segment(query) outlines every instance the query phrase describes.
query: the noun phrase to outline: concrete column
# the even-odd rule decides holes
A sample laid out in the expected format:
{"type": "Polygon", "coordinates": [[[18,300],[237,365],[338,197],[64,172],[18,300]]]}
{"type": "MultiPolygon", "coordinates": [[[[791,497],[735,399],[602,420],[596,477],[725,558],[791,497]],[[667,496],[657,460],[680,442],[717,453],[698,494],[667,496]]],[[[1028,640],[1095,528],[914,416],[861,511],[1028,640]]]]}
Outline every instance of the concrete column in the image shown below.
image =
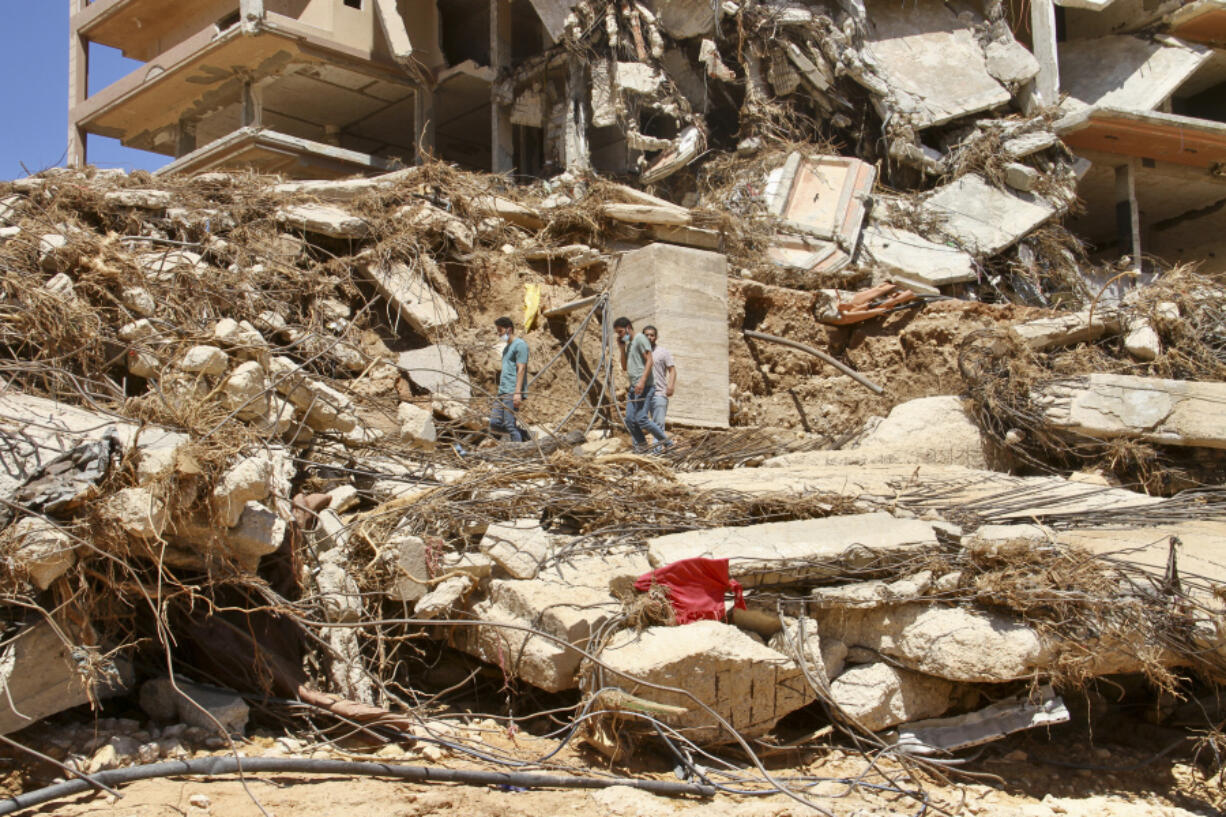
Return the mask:
{"type": "MultiPolygon", "coordinates": [[[[497,79],[502,79],[511,66],[512,31],[511,0],[490,0],[490,62],[497,79]]],[[[498,99],[491,88],[491,130],[492,172],[497,173],[506,173],[514,170],[514,151],[513,132],[510,117],[510,105],[498,99]]]]}
{"type": "Polygon", "coordinates": [[[415,90],[414,119],[416,154],[416,161],[420,164],[424,162],[427,156],[434,155],[436,146],[436,119],[434,105],[434,93],[433,89],[420,84],[415,90]]]}
{"type": "Polygon", "coordinates": [[[584,172],[590,169],[590,153],[587,130],[586,99],[588,88],[586,66],[580,58],[571,55],[569,60],[566,92],[567,102],[564,140],[565,162],[567,171],[584,172]]]}
{"type": "Polygon", "coordinates": [[[1036,86],[1043,105],[1053,105],[1058,102],[1060,85],[1057,44],[1055,8],[1053,0],[1031,0],[1031,23],[1033,46],[1032,50],[1040,66],[1040,72],[1037,79],[1036,86]]]}
{"type": "Polygon", "coordinates": [[[244,32],[253,33],[263,21],[265,13],[264,0],[240,0],[240,17],[244,32]]]}
{"type": "Polygon", "coordinates": [[[263,109],[262,88],[256,83],[249,80],[243,83],[242,103],[241,126],[246,127],[262,127],[262,117],[263,109]]]}
{"type": "Polygon", "coordinates": [[[75,120],[76,107],[85,101],[88,95],[89,64],[88,57],[88,43],[77,31],[75,17],[86,5],[85,0],[69,0],[70,31],[68,78],[69,91],[68,108],[68,131],[66,161],[69,167],[82,168],[87,162],[87,135],[83,129],[78,126],[75,120]]]}
{"type": "Polygon", "coordinates": [[[1140,271],[1142,250],[1138,200],[1136,194],[1136,180],[1137,166],[1135,160],[1115,167],[1115,188],[1117,235],[1124,251],[1130,253],[1132,261],[1131,268],[1140,271]]]}
{"type": "Polygon", "coordinates": [[[176,147],[175,154],[176,158],[180,158],[195,150],[197,146],[197,121],[193,119],[181,118],[177,126],[176,133],[176,147]]]}

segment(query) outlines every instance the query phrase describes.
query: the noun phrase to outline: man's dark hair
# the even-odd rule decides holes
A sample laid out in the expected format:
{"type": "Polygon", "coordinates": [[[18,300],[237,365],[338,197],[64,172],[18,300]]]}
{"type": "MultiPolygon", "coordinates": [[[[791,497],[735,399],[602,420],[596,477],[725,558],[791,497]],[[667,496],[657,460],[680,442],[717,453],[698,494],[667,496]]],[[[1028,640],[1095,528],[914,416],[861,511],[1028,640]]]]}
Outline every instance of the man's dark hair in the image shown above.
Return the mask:
{"type": "Polygon", "coordinates": [[[658,329],[653,325],[646,325],[641,331],[645,333],[651,331],[658,333],[658,329]]]}
{"type": "Polygon", "coordinates": [[[616,319],[613,324],[614,328],[622,328],[631,327],[631,322],[626,316],[621,316],[616,319]]]}
{"type": "Polygon", "coordinates": [[[514,329],[514,323],[509,317],[501,316],[494,321],[496,327],[504,329],[514,329]]]}

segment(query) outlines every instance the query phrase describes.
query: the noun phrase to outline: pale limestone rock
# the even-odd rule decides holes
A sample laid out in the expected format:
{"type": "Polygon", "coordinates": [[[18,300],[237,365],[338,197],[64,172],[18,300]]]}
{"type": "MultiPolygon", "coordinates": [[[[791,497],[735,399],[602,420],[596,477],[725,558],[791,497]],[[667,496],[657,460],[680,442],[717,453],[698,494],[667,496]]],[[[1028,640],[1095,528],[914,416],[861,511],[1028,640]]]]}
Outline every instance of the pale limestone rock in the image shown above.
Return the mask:
{"type": "Polygon", "coordinates": [[[227,527],[232,528],[238,524],[248,502],[258,502],[268,497],[274,477],[274,463],[266,453],[244,458],[229,468],[219,480],[213,492],[213,504],[227,527]]]}
{"type": "Polygon", "coordinates": [[[663,718],[688,738],[703,744],[732,741],[732,736],[718,726],[712,717],[691,699],[690,694],[712,708],[745,738],[759,737],[770,731],[781,717],[815,700],[816,694],[794,662],[732,626],[712,621],[699,621],[681,626],[648,628],[640,632],[626,629],[614,635],[599,656],[612,670],[655,684],[686,690],[690,695],[666,692],[637,684],[625,676],[597,673],[629,693],[667,705],[686,707],[685,715],[663,718]]]}
{"type": "Polygon", "coordinates": [[[281,546],[288,529],[288,523],[274,512],[258,502],[250,501],[245,504],[237,524],[226,531],[226,544],[240,560],[252,560],[273,553],[281,546]]]}
{"type": "Polygon", "coordinates": [[[117,334],[120,339],[131,343],[150,339],[156,337],[159,333],[150,320],[143,318],[136,321],[125,324],[119,329],[117,334]]]}
{"type": "Polygon", "coordinates": [[[238,411],[239,419],[250,419],[268,416],[270,406],[269,401],[269,392],[270,386],[264,367],[255,361],[248,361],[235,368],[222,384],[221,389],[225,397],[227,406],[232,410],[238,411]]]}
{"type": "Polygon", "coordinates": [[[451,577],[439,583],[428,593],[418,599],[414,608],[414,618],[431,620],[450,617],[476,586],[476,580],[470,576],[463,575],[451,577]]]}
{"type": "Polygon", "coordinates": [[[148,379],[157,377],[161,367],[161,363],[153,353],[142,349],[128,349],[125,356],[125,361],[128,372],[134,376],[148,379]]]}
{"type": "Polygon", "coordinates": [[[865,647],[895,659],[906,668],[954,681],[967,682],[1002,682],[1028,677],[1049,660],[1050,654],[1034,630],[1000,614],[954,607],[934,606],[923,602],[863,609],[834,608],[814,611],[819,631],[837,638],[852,647],[865,647]]]}
{"type": "Polygon", "coordinates": [[[1037,169],[1017,162],[1010,162],[1005,167],[1005,182],[1011,187],[1019,191],[1028,192],[1032,191],[1041,179],[1042,175],[1037,169]]]}
{"type": "Polygon", "coordinates": [[[410,403],[401,403],[398,408],[397,417],[400,426],[400,432],[403,438],[412,441],[415,446],[429,448],[433,446],[437,439],[437,434],[433,419],[432,412],[410,403]]]}
{"type": "Polygon", "coordinates": [[[298,410],[304,412],[304,424],[317,431],[338,431],[343,433],[354,429],[357,425],[357,419],[353,412],[353,404],[351,399],[334,388],[304,375],[290,358],[274,357],[270,362],[270,375],[279,393],[298,410]]]}
{"type": "Polygon", "coordinates": [[[51,272],[55,270],[68,243],[68,238],[61,234],[43,234],[39,240],[39,246],[40,266],[46,271],[51,272]]]}
{"type": "Polygon", "coordinates": [[[207,271],[208,267],[200,254],[187,250],[168,250],[142,253],[137,258],[137,263],[146,275],[156,280],[165,281],[171,280],[176,272],[185,272],[197,274],[207,271]]]}
{"type": "Polygon", "coordinates": [[[229,318],[219,320],[214,329],[214,339],[220,343],[230,347],[234,350],[234,354],[243,358],[259,358],[266,355],[268,347],[267,342],[261,333],[250,323],[246,321],[239,322],[229,318]]]}
{"type": "Polygon", "coordinates": [[[1154,361],[1162,352],[1162,346],[1160,336],[1150,321],[1146,320],[1134,320],[1130,324],[1124,339],[1124,348],[1135,358],[1142,361],[1154,361]]]}
{"type": "Polygon", "coordinates": [[[59,527],[44,519],[30,516],[21,518],[13,525],[11,531],[16,547],[13,557],[14,562],[28,573],[31,579],[40,590],[45,590],[58,578],[71,569],[76,562],[75,544],[70,536],[59,527]]]}
{"type": "Polygon", "coordinates": [[[142,287],[127,287],[121,292],[120,299],[123,304],[135,314],[142,317],[149,317],[155,314],[157,310],[157,304],[149,290],[142,287]]]}
{"type": "Polygon", "coordinates": [[[0,225],[14,225],[20,214],[20,209],[23,201],[23,197],[16,195],[12,195],[0,199],[0,225]]]}
{"type": "Polygon", "coordinates": [[[198,345],[190,348],[178,362],[178,368],[189,373],[217,376],[223,374],[228,367],[230,358],[225,352],[216,346],[206,345],[198,345]]]}
{"type": "Polygon", "coordinates": [[[865,727],[873,731],[880,731],[899,724],[921,719],[939,716],[950,708],[955,685],[946,680],[894,667],[884,662],[877,662],[849,667],[830,684],[831,697],[843,711],[865,727]]]}
{"type": "Polygon", "coordinates": [[[531,579],[536,576],[541,563],[549,556],[551,544],[549,535],[536,519],[523,519],[512,522],[488,526],[480,545],[480,550],[496,562],[507,574],[517,579],[531,579]]]}
{"type": "Polygon", "coordinates": [[[129,534],[135,537],[148,540],[156,539],[164,532],[167,522],[167,511],[164,501],[154,496],[148,488],[140,487],[129,487],[116,492],[104,500],[102,506],[103,515],[120,526],[129,534]]]}
{"type": "Polygon", "coordinates": [[[1008,85],[1017,85],[1028,81],[1038,75],[1040,68],[1038,61],[1030,51],[1011,37],[1005,41],[992,41],[985,49],[987,71],[997,80],[1008,85]]]}
{"type": "Polygon", "coordinates": [[[174,720],[215,733],[218,722],[227,734],[242,734],[248,721],[249,708],[242,698],[231,691],[195,683],[179,677],[172,683],[170,678],[155,678],[142,683],[139,695],[141,707],[152,717],[158,720],[174,720]]]}
{"type": "Polygon", "coordinates": [[[386,595],[393,600],[405,602],[415,602],[427,594],[430,588],[427,584],[420,583],[415,579],[427,579],[431,578],[429,549],[425,541],[418,536],[394,533],[384,545],[386,549],[392,551],[395,556],[396,571],[392,586],[386,595]]]}
{"type": "Polygon", "coordinates": [[[351,509],[359,504],[360,500],[358,489],[353,484],[343,484],[327,492],[332,499],[328,507],[334,510],[338,513],[343,513],[351,509]]]}
{"type": "Polygon", "coordinates": [[[282,207],[276,211],[275,217],[278,222],[286,226],[339,239],[359,239],[371,235],[371,227],[366,221],[339,208],[321,204],[299,204],[282,207]]]}

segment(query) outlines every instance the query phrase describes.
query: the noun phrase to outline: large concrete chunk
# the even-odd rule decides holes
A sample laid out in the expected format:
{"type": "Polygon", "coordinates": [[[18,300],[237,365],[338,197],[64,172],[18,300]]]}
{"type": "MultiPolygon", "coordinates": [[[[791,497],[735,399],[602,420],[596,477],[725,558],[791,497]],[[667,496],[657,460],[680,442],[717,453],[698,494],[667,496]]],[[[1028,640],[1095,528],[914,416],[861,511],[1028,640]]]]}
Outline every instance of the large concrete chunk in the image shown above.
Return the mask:
{"type": "Polygon", "coordinates": [[[729,424],[729,382],[727,264],[725,257],[717,253],[665,244],[655,244],[626,253],[617,260],[608,315],[629,317],[638,331],[650,323],[659,328],[660,342],[672,352],[677,368],[677,389],[669,404],[668,421],[702,427],[727,428],[729,424]]]}
{"type": "Polygon", "coordinates": [[[1100,439],[1124,438],[1171,445],[1226,448],[1226,427],[1221,418],[1223,404],[1226,399],[1226,383],[1182,381],[1124,375],[1096,373],[1083,377],[1066,379],[1045,385],[1034,392],[1032,397],[1043,410],[1046,421],[1054,427],[1100,439]]]}
{"type": "Polygon", "coordinates": [[[976,40],[973,27],[962,22],[953,10],[937,0],[924,0],[904,5],[882,0],[867,2],[868,20],[867,44],[890,84],[913,109],[908,111],[919,128],[942,124],[957,118],[1008,103],[1011,94],[989,74],[984,52],[976,40]]]}
{"type": "Polygon", "coordinates": [[[984,439],[979,428],[968,415],[960,397],[950,395],[921,398],[902,403],[891,409],[889,415],[859,441],[853,450],[891,455],[898,462],[909,461],[917,463],[962,465],[974,468],[988,468],[984,439]]]}
{"type": "Polygon", "coordinates": [[[1115,35],[1091,39],[1071,40],[1059,43],[1060,80],[1068,96],[1062,107],[1070,113],[1092,106],[1144,111],[1157,110],[1213,54],[1212,49],[1167,38],[1145,38],[1128,35],[1115,35]]]}
{"type": "Polygon", "coordinates": [[[544,690],[554,692],[576,687],[581,654],[565,644],[585,649],[593,633],[619,613],[623,607],[607,590],[544,581],[492,580],[488,599],[474,606],[472,615],[487,624],[474,628],[459,628],[453,636],[457,647],[481,659],[497,665],[506,673],[544,690]],[[501,623],[538,630],[561,640],[547,639],[524,630],[497,626],[501,623]]]}
{"type": "MultiPolygon", "coordinates": [[[[91,701],[91,696],[84,677],[78,672],[87,656],[85,648],[75,648],[63,642],[50,623],[40,621],[8,639],[0,658],[0,733],[7,734],[19,730],[53,714],[91,701]]],[[[128,664],[112,664],[115,675],[110,686],[99,685],[92,690],[95,697],[112,694],[131,679],[128,664]]]]}
{"type": "Polygon", "coordinates": [[[833,700],[845,713],[870,730],[878,731],[903,723],[942,715],[950,706],[955,685],[946,680],[894,667],[884,661],[850,667],[831,683],[830,689],[833,700]]]}
{"type": "Polygon", "coordinates": [[[287,226],[335,238],[346,239],[364,238],[371,234],[371,226],[364,220],[338,208],[320,204],[299,204],[280,208],[275,215],[278,222],[287,226]]]}
{"type": "Polygon", "coordinates": [[[1042,350],[1096,340],[1106,334],[1118,333],[1122,326],[1120,318],[1114,309],[1097,309],[1092,317],[1088,310],[1038,319],[1010,327],[1010,333],[1017,340],[1036,350],[1042,350]]]}
{"type": "Polygon", "coordinates": [[[943,223],[942,230],[966,249],[979,255],[993,255],[1010,246],[1036,227],[1056,214],[1058,208],[1036,196],[997,189],[975,174],[967,174],[937,190],[922,206],[922,211],[943,223]]]}
{"type": "Polygon", "coordinates": [[[881,224],[874,224],[865,228],[861,235],[860,264],[871,263],[890,271],[895,271],[917,279],[932,286],[940,286],[977,280],[977,274],[973,257],[954,247],[933,242],[913,233],[881,224]]]}
{"type": "Polygon", "coordinates": [[[685,707],[686,714],[663,718],[693,741],[704,743],[730,742],[733,738],[690,695],[709,706],[746,738],[760,737],[770,731],[781,717],[813,701],[816,695],[793,660],[761,644],[736,627],[712,621],[701,621],[677,627],[652,627],[637,633],[629,629],[615,634],[599,657],[608,668],[603,674],[604,683],[615,684],[631,694],[669,706],[685,707]],[[633,679],[684,690],[691,695],[667,692],[633,683],[633,679]]]}
{"type": "Polygon", "coordinates": [[[516,579],[531,579],[536,576],[540,566],[550,553],[550,538],[537,519],[523,519],[517,521],[489,526],[480,544],[480,550],[494,560],[505,573],[516,579]]]}
{"type": "Polygon", "coordinates": [[[850,647],[865,647],[894,659],[908,669],[959,682],[1002,682],[1028,677],[1045,664],[1051,656],[1034,630],[998,614],[960,608],[933,606],[923,602],[874,608],[843,608],[815,611],[820,633],[842,640],[850,647]]]}
{"type": "Polygon", "coordinates": [[[417,386],[430,392],[461,400],[469,400],[472,396],[472,389],[461,354],[454,346],[440,344],[401,353],[398,362],[399,367],[407,372],[410,380],[417,386]]]}
{"type": "Polygon", "coordinates": [[[832,575],[846,568],[885,565],[938,545],[931,524],[915,519],[898,519],[885,512],[692,531],[649,539],[648,556],[654,568],[684,559],[699,557],[717,559],[728,558],[731,576],[747,586],[799,581],[832,575]]]}
{"type": "Polygon", "coordinates": [[[388,265],[376,264],[367,265],[364,269],[367,276],[390,305],[413,330],[423,334],[455,322],[458,316],[454,308],[441,296],[433,290],[420,272],[399,261],[388,265]]]}

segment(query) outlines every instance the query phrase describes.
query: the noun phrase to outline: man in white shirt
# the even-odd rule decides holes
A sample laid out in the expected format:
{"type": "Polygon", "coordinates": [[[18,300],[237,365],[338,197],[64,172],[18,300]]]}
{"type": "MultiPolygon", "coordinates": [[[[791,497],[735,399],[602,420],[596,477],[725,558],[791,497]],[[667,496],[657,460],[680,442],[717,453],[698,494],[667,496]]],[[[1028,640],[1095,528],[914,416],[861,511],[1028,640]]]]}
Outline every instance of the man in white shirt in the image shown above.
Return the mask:
{"type": "Polygon", "coordinates": [[[655,387],[650,408],[651,419],[664,430],[669,399],[674,394],[676,379],[676,368],[672,354],[668,349],[658,344],[658,330],[653,325],[643,328],[643,334],[651,342],[653,375],[655,387]]]}

